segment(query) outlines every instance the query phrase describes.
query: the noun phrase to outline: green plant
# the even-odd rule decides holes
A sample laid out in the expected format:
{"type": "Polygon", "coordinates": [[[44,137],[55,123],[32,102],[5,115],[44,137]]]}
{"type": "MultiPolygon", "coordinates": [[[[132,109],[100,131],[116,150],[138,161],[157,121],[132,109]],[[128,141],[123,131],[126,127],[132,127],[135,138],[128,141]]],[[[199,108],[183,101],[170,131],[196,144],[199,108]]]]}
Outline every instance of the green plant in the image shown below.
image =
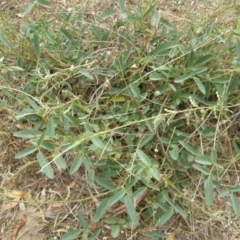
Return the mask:
{"type": "MultiPolygon", "coordinates": [[[[187,204],[193,200],[200,187],[204,188],[205,203],[209,207],[213,205],[217,189],[223,188],[224,179],[222,175],[227,163],[219,158],[229,159],[221,151],[220,137],[226,123],[231,120],[231,106],[237,106],[239,41],[220,33],[212,21],[201,31],[193,27],[187,32],[181,32],[166,19],[161,17],[155,4],[145,9],[140,6],[133,12],[128,10],[124,1],[118,0],[118,9],[108,10],[92,21],[84,22],[84,11],[75,8],[71,13],[58,15],[60,24],[42,19],[22,24],[14,42],[10,42],[7,33],[0,36],[0,40],[16,63],[12,66],[12,61],[3,60],[0,65],[6,70],[2,76],[8,80],[1,86],[4,95],[10,99],[19,101],[19,110],[15,116],[16,122],[29,125],[30,129],[15,132],[14,136],[28,141],[29,146],[17,153],[15,158],[19,159],[29,156],[35,156],[44,174],[53,180],[56,167],[74,175],[82,167],[86,170],[88,186],[92,187],[96,184],[101,188],[100,203],[93,217],[94,222],[104,221],[111,226],[112,237],[117,237],[123,228],[136,229],[140,223],[150,221],[157,227],[163,227],[173,216],[177,215],[184,219],[188,218],[187,204]],[[218,60],[227,53],[233,58],[226,71],[218,71],[218,60]],[[16,78],[25,79],[20,89],[14,89],[9,85],[16,78]],[[107,211],[116,209],[115,215],[128,214],[124,217],[112,216],[105,218],[107,211]],[[21,43],[29,51],[23,52],[14,48],[21,43]],[[126,208],[121,212],[116,211],[117,202],[126,208]],[[141,208],[141,202],[146,203],[142,215],[138,214],[141,208]],[[191,190],[195,182],[199,177],[198,188],[191,190]],[[71,161],[65,161],[68,154],[71,161]],[[108,23],[116,18],[116,22],[108,23]],[[12,97],[16,92],[18,97],[12,97]],[[183,193],[188,191],[189,195],[183,193]]],[[[62,236],[61,240],[78,238],[89,239],[90,228],[80,214],[78,220],[84,230],[73,230],[62,236]]],[[[219,197],[230,196],[234,212],[239,214],[239,202],[233,193],[239,192],[239,187],[232,187],[220,192],[219,197]]],[[[43,0],[30,3],[23,15],[29,13],[38,4],[45,7],[51,6],[43,0]]],[[[145,235],[157,239],[166,237],[166,233],[149,231],[145,235]]],[[[239,152],[237,142],[234,149],[239,152]]]]}

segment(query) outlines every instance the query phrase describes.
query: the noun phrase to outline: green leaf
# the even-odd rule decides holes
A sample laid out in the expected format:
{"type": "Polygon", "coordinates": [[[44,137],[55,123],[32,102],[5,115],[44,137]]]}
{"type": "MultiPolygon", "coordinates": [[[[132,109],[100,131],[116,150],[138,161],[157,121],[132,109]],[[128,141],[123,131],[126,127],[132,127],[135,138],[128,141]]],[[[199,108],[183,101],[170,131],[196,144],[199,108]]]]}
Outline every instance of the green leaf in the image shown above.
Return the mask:
{"type": "Polygon", "coordinates": [[[125,13],[126,12],[125,5],[125,0],[117,0],[118,5],[121,12],[121,13],[125,13]]]}
{"type": "Polygon", "coordinates": [[[210,171],[204,167],[200,165],[196,164],[193,164],[193,167],[201,172],[206,175],[209,175],[210,173],[210,171]]]}
{"type": "Polygon", "coordinates": [[[60,240],[73,240],[79,237],[79,236],[81,232],[82,231],[78,230],[73,229],[63,235],[61,236],[60,240]]]}
{"type": "Polygon", "coordinates": [[[213,204],[213,183],[211,178],[208,178],[205,182],[205,200],[207,205],[210,206],[213,204]]]}
{"type": "Polygon", "coordinates": [[[110,181],[100,177],[97,177],[96,175],[95,179],[96,183],[102,187],[108,190],[112,190],[116,188],[115,185],[110,182],[110,181]]]}
{"type": "Polygon", "coordinates": [[[122,200],[126,193],[123,189],[121,189],[117,191],[113,196],[113,197],[110,198],[109,203],[109,207],[110,207],[119,201],[122,200]]]}
{"type": "Polygon", "coordinates": [[[93,221],[95,222],[99,222],[101,218],[102,218],[109,207],[109,198],[106,198],[102,200],[102,201],[96,210],[95,215],[94,213],[93,221]]]}
{"type": "Polygon", "coordinates": [[[137,188],[139,189],[135,191],[132,195],[133,198],[137,198],[144,194],[147,190],[147,187],[139,187],[141,188],[137,188]]]}
{"type": "Polygon", "coordinates": [[[42,152],[39,152],[37,155],[37,159],[42,169],[41,169],[46,175],[48,177],[51,179],[54,179],[54,175],[53,170],[51,166],[46,158],[42,152]]]}
{"type": "Polygon", "coordinates": [[[128,85],[130,86],[129,87],[135,98],[140,98],[140,91],[138,87],[139,86],[135,86],[137,85],[132,83],[128,85]]]}
{"type": "Polygon", "coordinates": [[[91,237],[89,237],[89,240],[95,240],[102,231],[103,230],[99,229],[95,231],[94,231],[91,237]]]}
{"type": "Polygon", "coordinates": [[[149,134],[145,136],[144,136],[139,145],[139,148],[142,148],[143,147],[153,139],[155,135],[153,134],[149,134]]]}
{"type": "Polygon", "coordinates": [[[161,227],[163,225],[173,216],[174,212],[173,209],[171,209],[169,210],[162,215],[159,222],[158,223],[161,227]]]}
{"type": "Polygon", "coordinates": [[[88,229],[88,224],[84,218],[81,214],[78,214],[77,216],[79,224],[80,224],[83,229],[88,229]]]}
{"type": "Polygon", "coordinates": [[[105,149],[107,151],[112,151],[112,146],[109,144],[105,143],[101,140],[99,138],[95,137],[96,138],[91,139],[92,143],[98,148],[102,149],[103,150],[105,149]]]}
{"type": "Polygon", "coordinates": [[[78,156],[74,161],[71,166],[69,173],[71,175],[72,175],[76,172],[77,172],[80,167],[81,166],[83,162],[85,157],[83,156],[78,156]]]}
{"type": "Polygon", "coordinates": [[[180,214],[183,218],[187,218],[187,214],[188,216],[187,212],[177,205],[174,205],[173,207],[176,212],[180,214]]]}
{"type": "Polygon", "coordinates": [[[165,80],[168,78],[164,75],[159,73],[153,72],[155,73],[151,73],[149,76],[149,79],[153,81],[165,80]]]}
{"type": "Polygon", "coordinates": [[[111,235],[113,238],[117,238],[119,236],[120,232],[121,229],[119,225],[112,225],[111,228],[111,235]]]}
{"type": "Polygon", "coordinates": [[[50,118],[47,124],[47,132],[49,137],[52,138],[55,136],[55,127],[53,118],[50,118]]]}
{"type": "Polygon", "coordinates": [[[31,106],[36,112],[39,112],[41,108],[34,102],[36,101],[33,101],[30,97],[26,97],[28,102],[31,106]]]}
{"type": "Polygon", "coordinates": [[[160,21],[166,28],[172,31],[175,30],[174,26],[167,21],[166,19],[162,18],[161,17],[160,21]]]}
{"type": "Polygon", "coordinates": [[[36,34],[34,34],[33,41],[34,47],[37,57],[40,57],[41,53],[40,44],[40,40],[38,35],[36,34]]]}
{"type": "Polygon", "coordinates": [[[150,22],[151,26],[156,27],[158,26],[161,16],[156,8],[154,8],[153,11],[150,22]]]}
{"type": "Polygon", "coordinates": [[[23,150],[17,154],[15,155],[15,159],[18,159],[29,155],[34,152],[38,149],[37,146],[31,146],[29,147],[28,147],[23,150]]]}
{"type": "Polygon", "coordinates": [[[104,12],[103,13],[101,16],[102,19],[104,20],[116,14],[116,10],[110,9],[112,10],[108,10],[104,12]]]}
{"type": "Polygon", "coordinates": [[[195,148],[188,144],[182,141],[179,141],[179,142],[186,150],[194,155],[196,155],[197,154],[197,150],[195,148]]]}
{"type": "Polygon", "coordinates": [[[202,56],[196,60],[195,64],[198,65],[202,65],[208,62],[213,59],[213,55],[209,54],[208,54],[204,56],[202,56]]]}
{"type": "Polygon", "coordinates": [[[47,133],[46,129],[42,134],[38,141],[37,140],[37,145],[38,147],[41,146],[41,145],[45,139],[46,135],[46,131],[47,133]]]}
{"type": "Polygon", "coordinates": [[[139,158],[142,162],[143,164],[147,166],[151,166],[152,163],[149,157],[142,151],[138,149],[136,152],[139,158]]]}
{"type": "Polygon", "coordinates": [[[191,75],[186,74],[184,75],[183,75],[174,80],[175,83],[182,83],[191,77],[191,75]]]}
{"type": "Polygon", "coordinates": [[[236,196],[232,194],[231,193],[230,197],[232,205],[233,210],[236,215],[238,215],[240,213],[240,209],[239,202],[236,196]]]}
{"type": "Polygon", "coordinates": [[[13,46],[7,39],[2,32],[1,34],[0,32],[0,40],[5,46],[9,48],[13,48],[13,46]]]}
{"type": "Polygon", "coordinates": [[[55,160],[55,164],[61,169],[65,170],[67,167],[67,165],[65,159],[61,156],[57,157],[55,160]]]}
{"type": "Polygon", "coordinates": [[[148,170],[151,176],[157,180],[158,181],[162,180],[161,179],[161,178],[158,168],[152,167],[150,168],[148,169],[150,170],[148,170]]]}
{"type": "Polygon", "coordinates": [[[128,195],[126,195],[124,199],[124,202],[126,206],[128,213],[129,216],[133,224],[133,225],[137,226],[139,223],[139,222],[135,209],[133,202],[133,199],[128,195]]]}
{"type": "Polygon", "coordinates": [[[170,157],[174,160],[178,160],[179,156],[179,150],[178,145],[174,144],[172,146],[171,144],[172,150],[169,151],[169,153],[170,157]]]}
{"type": "Polygon", "coordinates": [[[232,77],[228,85],[227,92],[227,93],[231,93],[238,88],[239,82],[239,81],[238,77],[232,77]]]}
{"type": "Polygon", "coordinates": [[[36,2],[34,1],[32,2],[27,6],[22,15],[23,17],[31,11],[36,4],[36,2]]]}
{"type": "Polygon", "coordinates": [[[71,43],[73,40],[71,34],[68,33],[68,31],[64,29],[60,29],[60,31],[71,43]]]}
{"type": "Polygon", "coordinates": [[[167,42],[160,44],[151,52],[150,51],[150,55],[157,56],[155,55],[159,55],[169,49],[172,49],[178,46],[179,45],[178,42],[174,41],[170,41],[168,42],[167,42]]]}
{"type": "Polygon", "coordinates": [[[230,194],[230,190],[228,189],[221,191],[218,195],[219,198],[225,197],[229,195],[230,194]]]}
{"type": "Polygon", "coordinates": [[[94,78],[93,75],[88,72],[84,70],[81,70],[77,72],[79,73],[91,80],[95,79],[94,78]]]}
{"type": "Polygon", "coordinates": [[[200,79],[196,77],[193,77],[194,80],[197,86],[201,92],[205,95],[206,94],[206,90],[200,79]]]}
{"type": "Polygon", "coordinates": [[[217,153],[216,149],[212,148],[211,153],[211,161],[212,163],[216,163],[217,161],[217,153]]]}
{"type": "Polygon", "coordinates": [[[46,8],[51,8],[51,5],[48,1],[44,0],[37,0],[37,3],[42,6],[46,8]]]}
{"type": "Polygon", "coordinates": [[[222,77],[217,77],[213,79],[212,80],[213,83],[225,84],[230,82],[230,77],[228,76],[220,76],[222,77]]]}
{"type": "Polygon", "coordinates": [[[240,192],[240,186],[233,186],[235,187],[230,187],[229,189],[232,193],[235,192],[240,192]]]}
{"type": "Polygon", "coordinates": [[[204,155],[200,154],[197,156],[196,155],[195,161],[200,164],[207,165],[212,165],[212,162],[210,158],[204,155]]]}
{"type": "Polygon", "coordinates": [[[29,139],[34,138],[41,136],[43,132],[42,132],[38,130],[24,130],[16,132],[13,134],[16,138],[17,137],[25,139],[29,139]]]}

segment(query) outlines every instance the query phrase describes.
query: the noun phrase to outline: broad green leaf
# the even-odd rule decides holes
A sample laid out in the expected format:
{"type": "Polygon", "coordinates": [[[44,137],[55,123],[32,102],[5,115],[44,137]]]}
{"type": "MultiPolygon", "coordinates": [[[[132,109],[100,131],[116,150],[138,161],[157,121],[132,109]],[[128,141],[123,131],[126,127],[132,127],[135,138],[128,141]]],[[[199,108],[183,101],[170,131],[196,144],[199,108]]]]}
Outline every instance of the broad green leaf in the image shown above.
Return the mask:
{"type": "Polygon", "coordinates": [[[110,198],[109,203],[109,207],[110,207],[119,201],[122,200],[126,193],[123,189],[121,189],[116,192],[115,193],[113,196],[113,197],[110,198]]]}
{"type": "Polygon", "coordinates": [[[150,51],[150,55],[157,56],[155,55],[159,55],[166,50],[175,48],[176,47],[179,45],[178,42],[172,41],[168,41],[170,42],[167,42],[160,44],[151,52],[150,51]]]}
{"type": "Polygon", "coordinates": [[[231,93],[235,90],[236,90],[239,84],[239,81],[238,77],[232,77],[228,85],[227,92],[227,93],[231,93]]]}
{"type": "Polygon", "coordinates": [[[213,59],[213,55],[209,54],[208,54],[204,56],[202,56],[196,60],[195,64],[198,65],[202,65],[212,60],[213,59]]]}
{"type": "Polygon", "coordinates": [[[168,237],[168,234],[162,233],[158,231],[153,231],[145,233],[145,236],[148,237],[149,237],[153,240],[154,240],[157,239],[155,240],[163,239],[164,237],[164,239],[168,237]]]}
{"type": "Polygon", "coordinates": [[[34,152],[38,149],[37,146],[31,146],[29,147],[28,147],[23,150],[17,154],[15,155],[15,159],[18,159],[29,155],[34,152]]]}
{"type": "Polygon", "coordinates": [[[43,132],[42,132],[38,130],[24,130],[16,132],[13,134],[16,138],[17,137],[25,139],[29,139],[34,138],[41,136],[43,132]]]}
{"type": "Polygon", "coordinates": [[[53,138],[55,135],[55,127],[53,118],[50,118],[47,124],[47,133],[50,138],[53,138]]]}
{"type": "Polygon", "coordinates": [[[10,66],[6,69],[9,71],[15,72],[18,71],[24,71],[24,69],[18,66],[10,66]]]}
{"type": "Polygon", "coordinates": [[[28,102],[31,106],[36,112],[39,112],[41,108],[36,104],[34,100],[33,101],[30,97],[26,97],[28,102]]]}
{"type": "Polygon", "coordinates": [[[234,30],[232,33],[235,35],[240,36],[240,30],[234,30]]]}
{"type": "Polygon", "coordinates": [[[197,150],[195,148],[188,144],[182,141],[179,141],[180,144],[188,151],[194,155],[198,154],[197,153],[197,150]]]}
{"type": "Polygon", "coordinates": [[[219,198],[225,197],[229,195],[230,194],[230,190],[228,189],[221,191],[218,195],[219,198]]]}
{"type": "Polygon", "coordinates": [[[112,146],[109,144],[105,143],[101,140],[99,138],[95,137],[96,138],[91,139],[92,143],[98,148],[102,149],[103,150],[105,149],[107,151],[112,151],[112,146]]]}
{"type": "Polygon", "coordinates": [[[78,230],[73,229],[63,235],[61,236],[60,240],[74,240],[78,238],[81,232],[82,231],[78,230]]]}
{"type": "Polygon", "coordinates": [[[51,8],[51,5],[48,1],[44,0],[37,0],[37,3],[42,6],[46,8],[51,8]]]}
{"type": "Polygon", "coordinates": [[[195,161],[196,162],[200,164],[207,165],[212,165],[212,163],[211,158],[210,158],[207,156],[200,154],[202,155],[198,154],[200,155],[196,156],[195,161]]]}
{"type": "Polygon", "coordinates": [[[45,149],[46,150],[51,151],[55,151],[55,150],[58,146],[58,145],[54,143],[47,140],[44,140],[40,146],[41,147],[45,149]]]}
{"type": "Polygon", "coordinates": [[[234,187],[230,187],[229,189],[232,193],[235,192],[240,192],[240,186],[236,186],[234,187]]]}
{"type": "Polygon", "coordinates": [[[69,173],[71,175],[78,171],[78,170],[82,164],[84,160],[85,157],[83,156],[78,156],[74,161],[71,166],[69,173]]]}
{"type": "Polygon", "coordinates": [[[173,209],[171,209],[169,210],[162,215],[159,222],[158,221],[158,225],[162,226],[163,225],[172,217],[174,213],[173,209]]]}
{"type": "Polygon", "coordinates": [[[95,240],[102,231],[103,230],[99,229],[95,231],[94,231],[91,237],[89,237],[89,240],[95,240]]]}
{"type": "Polygon", "coordinates": [[[207,71],[209,69],[206,67],[191,67],[193,68],[189,68],[192,70],[191,75],[192,76],[198,75],[202,73],[207,71]]]}
{"type": "Polygon", "coordinates": [[[204,86],[199,78],[195,77],[193,77],[194,80],[197,86],[201,92],[205,95],[206,93],[205,87],[204,86]]]}
{"type": "Polygon", "coordinates": [[[46,175],[48,177],[51,179],[54,179],[54,175],[53,170],[51,166],[46,158],[42,152],[40,152],[37,154],[37,158],[38,162],[42,169],[41,169],[46,175]]]}
{"type": "Polygon", "coordinates": [[[166,19],[162,18],[161,17],[160,21],[166,28],[172,31],[175,30],[174,26],[167,21],[166,19]]]}
{"type": "Polygon", "coordinates": [[[26,8],[22,14],[21,14],[23,17],[31,11],[36,4],[35,0],[34,2],[31,2],[26,8]]]}
{"type": "Polygon", "coordinates": [[[183,75],[174,80],[175,83],[182,83],[191,77],[191,75],[186,74],[184,75],[183,75]]]}
{"type": "Polygon", "coordinates": [[[154,8],[153,11],[150,22],[151,26],[156,27],[158,26],[161,16],[156,8],[154,8]]]}
{"type": "Polygon", "coordinates": [[[9,48],[13,48],[13,46],[7,39],[2,32],[1,34],[0,32],[0,40],[5,46],[9,48]]]}
{"type": "Polygon", "coordinates": [[[94,213],[93,221],[95,222],[99,222],[101,218],[102,218],[109,207],[109,198],[106,198],[102,200],[102,201],[96,210],[95,215],[94,213]]]}
{"type": "Polygon", "coordinates": [[[102,19],[104,20],[116,14],[116,10],[110,9],[112,10],[108,10],[104,12],[103,13],[101,16],[102,19]]]}
{"type": "Polygon", "coordinates": [[[119,236],[120,232],[121,229],[119,225],[112,225],[111,228],[111,235],[113,238],[117,238],[119,236]]]}
{"type": "Polygon", "coordinates": [[[124,199],[124,202],[126,206],[128,213],[129,216],[133,224],[133,225],[137,226],[139,222],[138,217],[136,213],[133,201],[133,198],[128,195],[126,195],[124,199]]]}
{"type": "Polygon", "coordinates": [[[169,153],[170,157],[174,160],[178,160],[179,156],[179,150],[178,145],[174,144],[172,146],[171,144],[172,150],[169,151],[169,153]]]}
{"type": "Polygon", "coordinates": [[[95,79],[94,78],[93,75],[88,72],[84,70],[81,70],[77,72],[79,73],[91,80],[95,79]]]}
{"type": "Polygon", "coordinates": [[[139,189],[135,191],[132,195],[133,198],[137,198],[143,194],[147,191],[147,188],[145,187],[139,187],[141,188],[137,188],[139,189]]]}
{"type": "Polygon", "coordinates": [[[125,0],[117,0],[118,5],[121,12],[121,13],[125,13],[126,12],[125,5],[125,0]]]}
{"type": "Polygon", "coordinates": [[[149,76],[149,79],[153,81],[165,80],[168,78],[166,76],[160,73],[159,73],[153,72],[155,73],[151,73],[149,76]]]}
{"type": "Polygon", "coordinates": [[[149,157],[142,151],[138,149],[136,152],[139,158],[142,162],[143,164],[150,167],[152,162],[151,161],[149,157]]]}
{"type": "Polygon", "coordinates": [[[212,163],[216,163],[217,161],[217,153],[216,149],[212,148],[211,153],[211,161],[212,163]]]}
{"type": "Polygon", "coordinates": [[[77,216],[79,224],[80,224],[83,229],[88,229],[88,223],[87,222],[81,214],[78,214],[77,216]]]}
{"type": "Polygon", "coordinates": [[[229,83],[230,81],[230,77],[228,76],[220,76],[222,77],[217,77],[213,79],[212,80],[213,83],[217,83],[222,84],[229,83]]]}
{"type": "Polygon", "coordinates": [[[150,168],[148,169],[150,170],[148,170],[151,176],[157,180],[158,181],[162,180],[161,179],[161,178],[158,168],[152,167],[150,168]]]}
{"type": "Polygon", "coordinates": [[[41,145],[45,139],[46,135],[46,131],[47,133],[46,129],[42,134],[37,142],[37,145],[38,147],[41,146],[41,145]]]}
{"type": "Polygon", "coordinates": [[[55,164],[61,169],[65,170],[67,167],[67,165],[65,159],[61,156],[57,157],[55,160],[55,164]]]}
{"type": "Polygon", "coordinates": [[[110,190],[112,190],[116,188],[113,183],[110,182],[110,181],[100,177],[97,177],[96,175],[95,179],[96,183],[105,189],[110,190]]]}
{"type": "Polygon", "coordinates": [[[174,205],[173,207],[176,212],[180,214],[183,218],[187,218],[187,214],[188,216],[187,212],[177,205],[174,205]]]}
{"type": "Polygon", "coordinates": [[[141,148],[145,146],[147,144],[153,139],[155,135],[153,134],[149,134],[145,136],[144,136],[139,145],[139,148],[141,148]]]}
{"type": "Polygon", "coordinates": [[[200,165],[196,164],[193,164],[193,167],[201,172],[206,175],[209,175],[210,173],[210,171],[204,167],[200,165]]]}
{"type": "Polygon", "coordinates": [[[129,87],[135,98],[139,98],[140,96],[140,91],[138,87],[139,86],[135,86],[137,85],[132,83],[128,85],[130,86],[129,87]]]}
{"type": "Polygon", "coordinates": [[[205,182],[205,200],[207,205],[210,206],[213,204],[213,196],[214,198],[213,189],[213,183],[211,178],[208,178],[205,182]]]}
{"type": "Polygon", "coordinates": [[[38,58],[39,56],[40,58],[41,53],[40,44],[40,40],[38,35],[36,34],[34,34],[33,41],[35,52],[38,58]]]}
{"type": "Polygon", "coordinates": [[[239,201],[238,200],[236,196],[232,194],[231,193],[230,197],[232,205],[233,210],[236,215],[239,215],[240,211],[239,201]]]}
{"type": "Polygon", "coordinates": [[[64,29],[60,29],[60,31],[71,43],[73,40],[71,34],[66,30],[64,29]]]}

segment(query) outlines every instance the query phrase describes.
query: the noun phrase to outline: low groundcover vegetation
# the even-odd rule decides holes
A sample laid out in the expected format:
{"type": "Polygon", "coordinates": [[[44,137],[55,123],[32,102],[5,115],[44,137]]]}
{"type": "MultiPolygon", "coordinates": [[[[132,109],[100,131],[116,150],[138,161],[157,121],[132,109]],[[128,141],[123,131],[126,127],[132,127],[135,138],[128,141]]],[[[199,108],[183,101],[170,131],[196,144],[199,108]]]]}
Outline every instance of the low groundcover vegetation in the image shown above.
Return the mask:
{"type": "MultiPolygon", "coordinates": [[[[197,219],[198,224],[194,227],[199,230],[204,223],[215,223],[213,233],[209,230],[204,239],[210,239],[220,229],[227,227],[228,234],[238,232],[238,227],[227,220],[230,215],[234,219],[240,212],[239,197],[240,188],[238,176],[240,151],[238,127],[239,121],[239,85],[240,31],[235,24],[232,30],[220,28],[212,18],[200,24],[189,23],[185,26],[180,26],[160,14],[159,5],[152,3],[148,4],[140,3],[132,10],[123,0],[119,0],[112,6],[95,15],[85,6],[81,8],[76,7],[66,12],[60,11],[49,19],[40,13],[51,10],[51,3],[44,0],[35,0],[26,7],[17,22],[11,22],[7,11],[2,15],[0,36],[1,56],[0,90],[2,116],[11,116],[12,129],[3,124],[1,128],[2,136],[2,148],[13,139],[21,140],[21,145],[11,161],[13,166],[18,161],[18,167],[12,167],[12,175],[2,179],[2,202],[12,201],[6,193],[11,190],[8,186],[9,178],[27,175],[28,169],[34,165],[35,173],[39,178],[44,176],[55,181],[60,181],[62,172],[72,178],[77,174],[84,175],[85,181],[79,184],[90,190],[89,196],[74,198],[71,187],[65,186],[67,192],[64,199],[57,199],[54,203],[77,204],[94,200],[92,215],[77,211],[73,225],[65,233],[58,235],[61,240],[72,239],[97,239],[99,235],[117,238],[126,231],[133,237],[138,234],[146,239],[174,239],[174,235],[183,236],[190,236],[192,218],[197,219]],[[105,227],[108,233],[102,233],[105,227]]],[[[25,203],[31,202],[35,193],[31,190],[31,197],[25,198],[25,203]]],[[[43,203],[34,199],[35,204],[41,207],[43,203]]],[[[25,192],[30,190],[26,185],[25,192]]],[[[229,6],[236,6],[229,2],[229,6]]]]}

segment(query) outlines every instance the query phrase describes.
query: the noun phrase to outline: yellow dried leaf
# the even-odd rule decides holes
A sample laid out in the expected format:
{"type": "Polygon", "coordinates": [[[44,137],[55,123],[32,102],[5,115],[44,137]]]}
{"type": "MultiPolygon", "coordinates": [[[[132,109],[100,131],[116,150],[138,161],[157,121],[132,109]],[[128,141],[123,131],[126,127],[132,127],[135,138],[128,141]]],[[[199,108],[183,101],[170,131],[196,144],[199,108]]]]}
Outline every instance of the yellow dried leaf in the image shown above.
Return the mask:
{"type": "Polygon", "coordinates": [[[29,198],[29,196],[28,192],[27,192],[20,190],[14,190],[10,192],[7,194],[7,196],[12,198],[16,199],[20,200],[18,199],[23,199],[25,200],[29,198]]]}

